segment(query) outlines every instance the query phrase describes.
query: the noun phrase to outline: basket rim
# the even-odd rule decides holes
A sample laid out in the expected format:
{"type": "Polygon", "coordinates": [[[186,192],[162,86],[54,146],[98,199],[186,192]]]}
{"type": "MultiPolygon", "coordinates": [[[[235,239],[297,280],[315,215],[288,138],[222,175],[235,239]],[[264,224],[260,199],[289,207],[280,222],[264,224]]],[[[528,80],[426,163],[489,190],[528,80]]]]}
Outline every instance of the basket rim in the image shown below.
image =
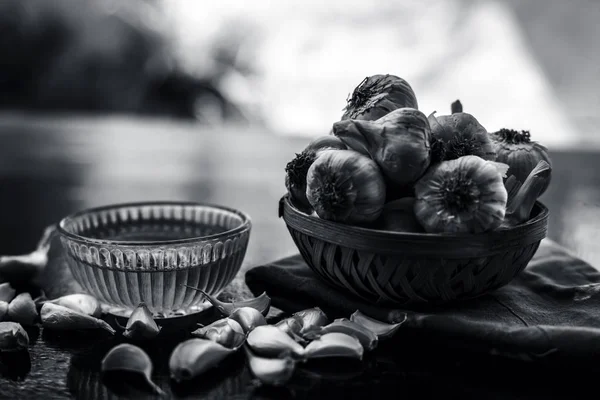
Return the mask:
{"type": "Polygon", "coordinates": [[[454,258],[481,257],[517,249],[542,240],[546,237],[549,213],[548,208],[541,202],[537,200],[532,212],[534,216],[526,222],[513,227],[478,234],[462,233],[419,233],[387,231],[342,224],[337,222],[320,219],[309,215],[297,209],[290,201],[289,194],[285,194],[280,201],[280,215],[288,227],[319,240],[355,249],[379,253],[423,255],[434,257],[454,258]]]}

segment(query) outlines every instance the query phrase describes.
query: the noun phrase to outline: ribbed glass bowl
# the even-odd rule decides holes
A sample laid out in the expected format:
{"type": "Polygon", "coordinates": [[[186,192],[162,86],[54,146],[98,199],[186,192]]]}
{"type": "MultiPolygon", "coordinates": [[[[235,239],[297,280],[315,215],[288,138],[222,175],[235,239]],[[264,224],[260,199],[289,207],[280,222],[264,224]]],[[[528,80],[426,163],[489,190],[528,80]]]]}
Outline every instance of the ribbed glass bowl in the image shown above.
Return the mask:
{"type": "Polygon", "coordinates": [[[184,315],[198,310],[204,302],[202,294],[183,285],[199,288],[210,294],[217,295],[231,282],[239,270],[246,252],[251,228],[251,222],[249,216],[240,211],[220,206],[187,202],[146,202],[113,205],[86,210],[66,217],[59,222],[58,230],[70,269],[76,281],[89,293],[108,306],[114,314],[125,315],[143,301],[157,317],[184,315]]]}

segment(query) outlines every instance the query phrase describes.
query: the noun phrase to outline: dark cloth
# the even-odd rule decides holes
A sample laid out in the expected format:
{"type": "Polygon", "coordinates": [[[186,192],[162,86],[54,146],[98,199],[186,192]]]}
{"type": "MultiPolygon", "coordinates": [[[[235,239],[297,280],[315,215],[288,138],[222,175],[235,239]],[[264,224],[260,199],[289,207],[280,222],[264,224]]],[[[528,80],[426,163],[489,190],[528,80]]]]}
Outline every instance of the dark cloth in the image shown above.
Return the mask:
{"type": "Polygon", "coordinates": [[[344,293],[324,282],[308,267],[299,254],[276,261],[270,264],[253,268],[246,273],[246,283],[255,296],[265,291],[271,298],[274,306],[290,313],[318,305],[330,318],[349,317],[356,309],[380,321],[393,322],[407,318],[400,331],[422,333],[442,340],[453,340],[489,353],[531,359],[557,354],[570,357],[600,358],[600,272],[555,243],[545,238],[528,267],[508,285],[484,296],[449,306],[419,311],[404,309],[388,309],[366,303],[350,294],[344,293]]]}

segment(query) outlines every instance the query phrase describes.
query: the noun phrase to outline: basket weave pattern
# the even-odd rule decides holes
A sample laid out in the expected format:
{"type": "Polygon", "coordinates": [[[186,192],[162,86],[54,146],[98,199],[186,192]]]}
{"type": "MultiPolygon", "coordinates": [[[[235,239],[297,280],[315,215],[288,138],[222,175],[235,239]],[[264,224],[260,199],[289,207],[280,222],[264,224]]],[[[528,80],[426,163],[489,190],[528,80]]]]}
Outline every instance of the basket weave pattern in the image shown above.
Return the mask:
{"type": "Polygon", "coordinates": [[[541,241],[546,234],[548,210],[538,202],[534,211],[534,218],[525,225],[487,235],[452,237],[445,235],[429,235],[376,231],[340,225],[308,216],[296,209],[284,198],[280,212],[297,247],[310,268],[327,282],[343,291],[349,292],[371,303],[393,306],[400,306],[417,303],[439,304],[476,297],[508,284],[515,276],[525,268],[537,250],[541,241]]]}

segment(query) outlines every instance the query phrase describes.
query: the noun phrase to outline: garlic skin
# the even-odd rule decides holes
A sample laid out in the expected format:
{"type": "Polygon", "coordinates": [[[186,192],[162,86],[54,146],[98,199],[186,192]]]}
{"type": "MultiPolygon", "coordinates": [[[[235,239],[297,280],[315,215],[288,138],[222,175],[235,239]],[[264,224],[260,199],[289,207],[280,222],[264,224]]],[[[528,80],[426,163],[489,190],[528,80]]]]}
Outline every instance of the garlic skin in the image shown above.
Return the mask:
{"type": "Polygon", "coordinates": [[[245,338],[245,334],[243,328],[236,320],[229,318],[223,318],[212,323],[206,326],[204,326],[192,332],[193,336],[214,341],[228,348],[236,348],[243,344],[245,338]]]}
{"type": "Polygon", "coordinates": [[[420,179],[415,186],[416,199],[415,206],[415,214],[419,222],[427,232],[434,233],[450,232],[455,233],[480,233],[498,228],[504,219],[507,201],[507,193],[501,173],[496,165],[476,156],[464,156],[454,160],[444,161],[432,167],[424,177],[420,179]]]}
{"type": "Polygon", "coordinates": [[[0,352],[12,352],[26,349],[29,343],[29,338],[27,333],[19,323],[15,322],[0,322],[0,352]]]}
{"type": "MultiPolygon", "coordinates": [[[[548,149],[540,143],[531,140],[531,136],[529,131],[517,131],[509,129],[503,129],[489,134],[497,154],[496,161],[509,165],[510,169],[510,174],[515,176],[518,181],[524,182],[540,161],[544,161],[548,163],[551,169],[552,164],[548,149]]],[[[551,176],[549,176],[545,185],[541,190],[540,197],[547,189],[551,180],[551,176]]]]}
{"type": "Polygon", "coordinates": [[[384,340],[393,337],[396,332],[400,329],[401,325],[405,323],[408,315],[404,314],[402,319],[395,323],[391,324],[377,320],[365,314],[359,310],[356,310],[350,317],[350,321],[360,325],[376,334],[379,340],[384,340]]]}
{"type": "Polygon", "coordinates": [[[412,184],[423,175],[430,164],[430,141],[431,131],[427,117],[421,112],[413,108],[399,108],[380,118],[375,121],[347,120],[337,122],[333,124],[333,133],[352,149],[373,159],[377,164],[388,181],[400,187],[405,187],[412,184]]]}
{"type": "Polygon", "coordinates": [[[351,150],[324,150],[310,167],[307,176],[307,186],[306,193],[308,201],[318,216],[323,219],[349,224],[357,224],[374,221],[379,217],[385,200],[386,189],[383,177],[376,163],[369,158],[351,150]]]}
{"type": "Polygon", "coordinates": [[[414,211],[414,205],[417,200],[413,197],[405,197],[385,203],[382,213],[376,223],[376,228],[379,229],[388,231],[403,232],[424,233],[425,231],[416,218],[414,211]]]}
{"type": "Polygon", "coordinates": [[[406,107],[418,109],[418,104],[415,93],[407,81],[397,76],[388,74],[384,75],[378,74],[372,76],[366,77],[354,90],[351,96],[349,97],[341,119],[344,120],[350,119],[371,121],[376,120],[396,109],[406,107]]]}
{"type": "Polygon", "coordinates": [[[275,326],[271,325],[266,325],[262,326],[258,326],[248,334],[246,341],[247,345],[251,348],[256,355],[269,358],[278,357],[286,353],[290,353],[298,357],[302,357],[304,353],[304,348],[287,334],[275,326]]]}
{"type": "Polygon", "coordinates": [[[489,161],[495,161],[497,156],[493,143],[487,131],[472,114],[461,112],[436,117],[434,111],[428,118],[431,131],[431,164],[436,164],[442,161],[452,160],[467,155],[474,155],[489,161]]]}

